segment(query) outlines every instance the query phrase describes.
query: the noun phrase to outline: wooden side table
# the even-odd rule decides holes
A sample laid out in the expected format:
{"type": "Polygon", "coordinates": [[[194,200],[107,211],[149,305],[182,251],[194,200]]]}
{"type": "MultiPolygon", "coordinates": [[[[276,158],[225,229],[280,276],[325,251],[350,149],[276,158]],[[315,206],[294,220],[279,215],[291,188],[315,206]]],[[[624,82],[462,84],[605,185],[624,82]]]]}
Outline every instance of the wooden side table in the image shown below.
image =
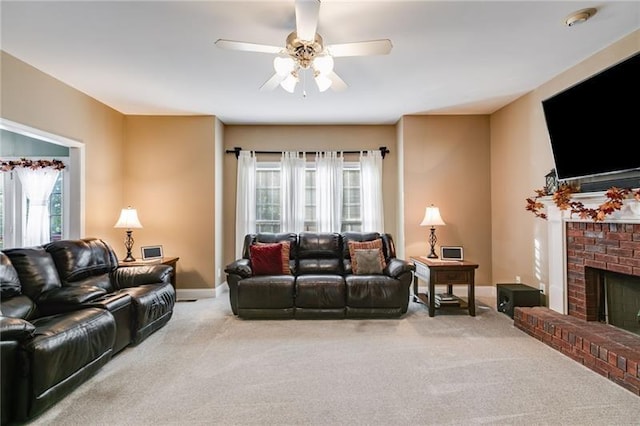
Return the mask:
{"type": "Polygon", "coordinates": [[[463,284],[467,285],[467,292],[468,300],[467,302],[469,315],[475,316],[475,270],[480,265],[467,261],[444,261],[436,259],[430,259],[424,256],[419,256],[410,258],[416,267],[413,286],[414,298],[415,303],[419,299],[428,305],[429,317],[435,316],[435,285],[447,285],[447,293],[453,294],[453,284],[463,284]],[[422,279],[428,283],[428,290],[427,294],[422,295],[418,293],[418,279],[422,279]]]}
{"type": "Polygon", "coordinates": [[[177,263],[180,257],[163,257],[163,258],[147,260],[138,260],[130,262],[124,262],[121,260],[119,260],[119,267],[139,266],[159,264],[168,265],[173,267],[173,270],[171,274],[171,283],[175,290],[176,288],[176,283],[177,263]]]}

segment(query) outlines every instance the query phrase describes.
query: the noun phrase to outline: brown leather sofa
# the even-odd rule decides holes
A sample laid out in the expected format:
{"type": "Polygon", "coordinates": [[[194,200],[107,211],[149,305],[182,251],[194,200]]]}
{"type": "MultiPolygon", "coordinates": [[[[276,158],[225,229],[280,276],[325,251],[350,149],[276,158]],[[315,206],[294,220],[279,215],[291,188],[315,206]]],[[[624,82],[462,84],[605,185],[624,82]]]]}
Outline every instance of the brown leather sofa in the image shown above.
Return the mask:
{"type": "Polygon", "coordinates": [[[340,233],[318,233],[304,232],[299,234],[291,233],[262,233],[245,235],[243,256],[225,267],[230,293],[230,302],[233,313],[242,318],[341,318],[375,317],[388,318],[399,317],[407,312],[410,288],[415,267],[412,263],[397,258],[394,243],[390,234],[350,232],[340,233]],[[289,245],[289,272],[261,275],[255,273],[251,247],[257,244],[272,244],[284,242],[289,245]],[[382,256],[384,257],[383,267],[374,272],[355,273],[350,243],[380,243],[382,256]]]}
{"type": "Polygon", "coordinates": [[[1,412],[2,424],[18,424],[37,417],[93,375],[117,353],[126,347],[137,345],[168,322],[172,315],[175,299],[175,291],[170,282],[172,267],[165,265],[153,265],[119,268],[116,254],[106,242],[95,238],[57,241],[43,246],[6,249],[0,253],[0,298],[1,412]]]}

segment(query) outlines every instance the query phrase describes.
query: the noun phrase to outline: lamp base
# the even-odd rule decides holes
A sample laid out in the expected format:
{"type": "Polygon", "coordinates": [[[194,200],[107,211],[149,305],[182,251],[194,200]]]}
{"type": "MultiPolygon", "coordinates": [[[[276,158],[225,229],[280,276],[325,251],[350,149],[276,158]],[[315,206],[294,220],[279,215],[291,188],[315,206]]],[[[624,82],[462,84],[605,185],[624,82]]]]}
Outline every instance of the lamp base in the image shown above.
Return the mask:
{"type": "Polygon", "coordinates": [[[132,231],[131,229],[127,229],[124,244],[127,251],[126,256],[122,261],[125,262],[132,262],[136,260],[132,255],[132,250],[134,242],[134,240],[132,236],[132,231]]]}
{"type": "Polygon", "coordinates": [[[430,252],[427,256],[427,258],[433,259],[437,259],[438,257],[435,252],[435,245],[437,241],[437,239],[435,233],[435,227],[432,226],[430,229],[429,241],[430,247],[430,252]]]}

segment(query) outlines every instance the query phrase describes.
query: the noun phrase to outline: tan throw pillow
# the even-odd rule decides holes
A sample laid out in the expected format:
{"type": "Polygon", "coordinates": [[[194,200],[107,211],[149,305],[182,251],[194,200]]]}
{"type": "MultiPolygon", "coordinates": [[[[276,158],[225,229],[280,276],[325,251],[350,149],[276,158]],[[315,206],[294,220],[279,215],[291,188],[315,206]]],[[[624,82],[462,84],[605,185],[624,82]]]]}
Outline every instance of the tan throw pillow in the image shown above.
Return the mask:
{"type": "Polygon", "coordinates": [[[357,265],[357,269],[353,274],[360,275],[365,275],[382,274],[384,268],[381,262],[381,249],[355,249],[355,256],[357,265]]]}
{"type": "Polygon", "coordinates": [[[383,249],[382,240],[379,238],[375,240],[359,242],[355,241],[349,241],[348,244],[352,268],[354,274],[358,274],[358,263],[355,254],[355,250],[362,249],[380,249],[379,253],[380,263],[382,265],[382,269],[386,268],[386,263],[384,257],[382,249],[383,249]]]}
{"type": "Polygon", "coordinates": [[[281,253],[282,271],[281,273],[287,275],[291,275],[289,260],[290,256],[290,241],[281,241],[277,243],[268,243],[256,242],[255,245],[281,245],[282,247],[281,253]]]}

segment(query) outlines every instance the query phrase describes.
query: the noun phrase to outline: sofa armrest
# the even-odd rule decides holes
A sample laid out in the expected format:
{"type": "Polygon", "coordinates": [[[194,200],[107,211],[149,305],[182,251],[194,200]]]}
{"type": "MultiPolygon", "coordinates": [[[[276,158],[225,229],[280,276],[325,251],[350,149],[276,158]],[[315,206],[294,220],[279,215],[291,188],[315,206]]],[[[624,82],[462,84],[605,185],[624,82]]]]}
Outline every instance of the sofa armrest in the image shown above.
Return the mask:
{"type": "Polygon", "coordinates": [[[388,262],[385,272],[386,275],[396,278],[398,278],[403,274],[415,271],[415,266],[414,264],[404,260],[396,258],[391,258],[388,262]]]}
{"type": "Polygon", "coordinates": [[[155,264],[151,265],[147,265],[122,267],[117,268],[113,273],[112,278],[117,289],[129,288],[149,284],[163,284],[171,282],[171,275],[173,272],[173,267],[169,265],[159,264],[155,264]]]}
{"type": "Polygon", "coordinates": [[[108,292],[104,289],[96,286],[72,286],[56,288],[42,293],[36,302],[39,310],[45,315],[67,312],[79,309],[85,307],[85,304],[103,297],[108,292]]]}
{"type": "Polygon", "coordinates": [[[238,275],[241,278],[250,278],[253,274],[249,259],[242,258],[237,260],[226,266],[225,271],[228,274],[238,275]]]}
{"type": "Polygon", "coordinates": [[[23,319],[0,316],[0,341],[20,341],[25,340],[33,335],[35,328],[33,324],[23,319]]]}

